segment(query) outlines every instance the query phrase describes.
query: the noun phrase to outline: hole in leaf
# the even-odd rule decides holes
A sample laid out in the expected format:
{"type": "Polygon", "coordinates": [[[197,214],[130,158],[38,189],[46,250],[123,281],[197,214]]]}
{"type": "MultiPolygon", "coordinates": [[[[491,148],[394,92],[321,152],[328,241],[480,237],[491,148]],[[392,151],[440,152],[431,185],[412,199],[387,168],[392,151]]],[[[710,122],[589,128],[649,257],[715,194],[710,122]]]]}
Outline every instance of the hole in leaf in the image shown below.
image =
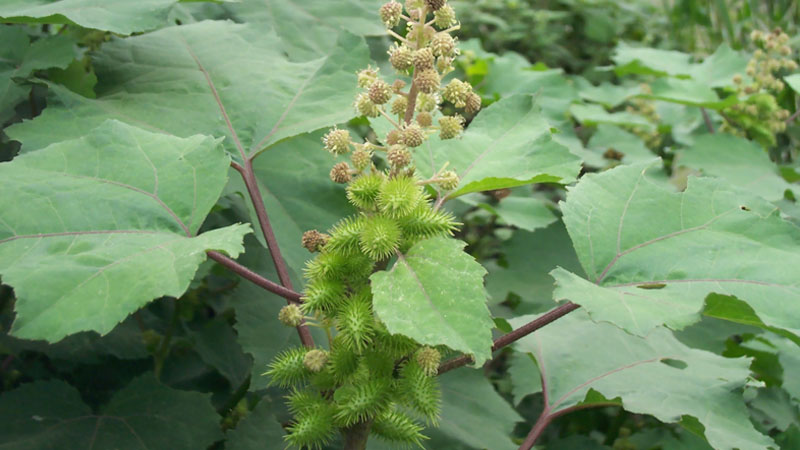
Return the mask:
{"type": "Polygon", "coordinates": [[[741,210],[746,211],[750,211],[750,208],[744,205],[741,205],[740,208],[741,210]]]}
{"type": "Polygon", "coordinates": [[[674,359],[670,358],[664,358],[660,360],[660,362],[671,367],[676,368],[681,370],[685,369],[688,365],[687,363],[681,360],[674,359]]]}

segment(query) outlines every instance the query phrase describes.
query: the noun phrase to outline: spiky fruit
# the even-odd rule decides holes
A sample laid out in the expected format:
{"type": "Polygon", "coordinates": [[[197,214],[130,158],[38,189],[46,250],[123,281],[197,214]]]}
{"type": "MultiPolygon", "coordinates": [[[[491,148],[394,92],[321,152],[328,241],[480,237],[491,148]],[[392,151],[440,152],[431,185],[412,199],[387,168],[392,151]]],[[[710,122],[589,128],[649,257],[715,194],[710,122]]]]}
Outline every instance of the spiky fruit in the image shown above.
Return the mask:
{"type": "Polygon", "coordinates": [[[368,93],[361,93],[356,97],[355,106],[359,114],[369,117],[378,117],[380,114],[380,110],[378,106],[370,100],[368,93]]]}
{"type": "Polygon", "coordinates": [[[362,382],[343,386],[334,392],[334,399],[337,410],[334,416],[335,421],[342,426],[348,426],[356,423],[374,418],[386,410],[389,404],[391,392],[391,386],[387,379],[369,379],[362,382]]]}
{"type": "Polygon", "coordinates": [[[287,428],[288,432],[284,439],[297,448],[320,448],[329,442],[335,434],[335,429],[333,416],[334,412],[333,406],[328,402],[324,400],[315,404],[311,407],[301,412],[296,413],[296,418],[287,428]]]}
{"type": "Polygon", "coordinates": [[[471,92],[467,97],[465,102],[465,106],[464,108],[466,112],[470,114],[474,114],[478,112],[481,108],[481,101],[482,103],[481,97],[477,93],[471,92]]]}
{"type": "Polygon", "coordinates": [[[372,152],[362,148],[355,151],[351,154],[351,161],[353,165],[358,172],[362,172],[364,170],[369,167],[372,161],[372,152]]]}
{"type": "Polygon", "coordinates": [[[441,360],[441,355],[439,351],[433,348],[425,346],[418,350],[415,356],[417,362],[425,374],[432,377],[438,373],[438,367],[441,360]]]}
{"type": "Polygon", "coordinates": [[[303,235],[301,239],[302,246],[312,253],[320,251],[324,246],[327,242],[330,236],[327,235],[316,230],[307,230],[303,235]]]}
{"type": "Polygon", "coordinates": [[[451,57],[455,55],[456,47],[456,41],[450,34],[442,32],[435,35],[431,41],[431,48],[435,56],[440,57],[451,57]]]}
{"type": "Polygon", "coordinates": [[[391,113],[395,115],[401,115],[405,114],[405,111],[407,107],[408,102],[406,96],[398,96],[393,102],[391,106],[391,113]]]}
{"type": "Polygon", "coordinates": [[[360,358],[356,353],[342,343],[341,338],[337,335],[333,342],[329,356],[328,365],[335,379],[340,382],[353,374],[358,368],[360,358]]]}
{"type": "Polygon", "coordinates": [[[370,86],[368,91],[368,95],[371,102],[377,105],[381,105],[388,102],[391,99],[392,93],[390,86],[382,80],[375,80],[370,86]]]}
{"type": "Polygon", "coordinates": [[[375,332],[374,325],[375,321],[372,314],[371,303],[371,298],[368,288],[349,298],[339,311],[336,317],[336,327],[338,331],[337,337],[342,345],[351,350],[360,353],[371,343],[375,332]]]}
{"type": "Polygon", "coordinates": [[[457,114],[453,116],[444,116],[439,119],[440,134],[439,135],[442,140],[452,139],[458,136],[463,130],[464,118],[457,114]]]}
{"type": "Polygon", "coordinates": [[[305,347],[287,349],[281,353],[269,364],[267,372],[264,374],[270,377],[270,384],[276,384],[283,388],[297,384],[309,377],[310,373],[303,363],[307,350],[305,347]]]}
{"type": "Polygon", "coordinates": [[[366,174],[356,178],[347,186],[347,199],[356,207],[363,210],[370,210],[375,208],[379,192],[384,180],[383,174],[366,174]]]}
{"type": "Polygon", "coordinates": [[[425,429],[404,413],[399,411],[388,411],[376,418],[370,430],[385,440],[399,444],[413,445],[422,448],[422,440],[427,439],[421,432],[425,429]]]}
{"type": "Polygon", "coordinates": [[[329,311],[334,310],[341,304],[345,297],[345,286],[343,282],[337,279],[315,279],[308,284],[304,293],[302,309],[306,311],[329,311]]]}
{"type": "Polygon", "coordinates": [[[398,220],[404,236],[408,241],[412,242],[437,236],[452,234],[460,225],[450,213],[444,211],[431,209],[427,204],[421,204],[414,212],[398,220]]]}
{"type": "Polygon", "coordinates": [[[387,258],[395,252],[400,242],[402,235],[400,229],[395,221],[387,217],[381,216],[373,216],[366,219],[363,229],[360,236],[360,249],[367,255],[374,260],[378,261],[387,258]]]}
{"type": "Polygon", "coordinates": [[[436,11],[443,7],[445,5],[446,1],[447,0],[425,0],[425,3],[431,11],[436,11]]]}
{"type": "Polygon", "coordinates": [[[390,163],[391,167],[398,169],[407,166],[411,162],[412,156],[408,148],[403,145],[392,145],[387,153],[387,158],[390,163]]]}
{"type": "Polygon", "coordinates": [[[429,112],[425,111],[424,111],[417,113],[416,119],[417,123],[422,127],[430,127],[432,124],[432,116],[429,112]]]}
{"type": "Polygon", "coordinates": [[[286,326],[290,327],[294,327],[299,326],[303,319],[303,314],[301,310],[296,304],[290,304],[283,307],[280,311],[278,317],[280,322],[286,326]]]}
{"type": "Polygon", "coordinates": [[[436,92],[439,88],[441,81],[438,72],[432,68],[423,70],[418,74],[415,80],[420,92],[431,94],[436,92]]]}
{"type": "Polygon", "coordinates": [[[395,27],[399,23],[402,13],[403,8],[401,4],[393,0],[381,6],[379,13],[381,20],[387,28],[391,28],[395,27]]]}
{"type": "Polygon", "coordinates": [[[333,128],[322,138],[323,143],[326,150],[335,155],[339,155],[347,153],[350,149],[351,138],[348,130],[333,128]]]}
{"type": "Polygon", "coordinates": [[[467,83],[457,79],[452,79],[445,87],[442,93],[444,99],[451,102],[458,108],[463,108],[470,93],[472,93],[471,86],[467,83]]]}
{"type": "Polygon", "coordinates": [[[364,88],[368,88],[372,83],[378,79],[378,70],[371,67],[366,68],[358,72],[357,77],[357,81],[358,87],[364,88]]]}
{"type": "Polygon", "coordinates": [[[425,47],[415,51],[413,55],[413,64],[416,70],[423,70],[432,69],[435,61],[433,53],[431,48],[425,47]]]}
{"type": "Polygon", "coordinates": [[[400,45],[395,44],[388,52],[389,54],[389,60],[392,66],[397,70],[402,72],[412,67],[414,62],[414,51],[404,44],[400,45]]]}
{"type": "Polygon", "coordinates": [[[424,200],[423,190],[418,186],[413,178],[398,176],[386,181],[381,187],[377,202],[381,212],[390,216],[398,218],[407,216],[413,212],[424,200]]]}
{"type": "Polygon", "coordinates": [[[314,349],[307,352],[304,357],[303,361],[303,365],[310,371],[314,373],[320,372],[324,367],[328,359],[328,354],[325,350],[314,349]]]}
{"type": "Polygon", "coordinates": [[[351,170],[347,162],[341,162],[334,165],[330,172],[330,179],[337,183],[343,184],[348,183],[351,179],[351,170]]]}
{"type": "Polygon", "coordinates": [[[409,147],[416,147],[421,146],[425,139],[425,134],[418,124],[412,123],[405,126],[404,127],[401,133],[401,142],[405,145],[409,147]]]}
{"type": "Polygon", "coordinates": [[[450,5],[444,5],[438,10],[434,12],[434,21],[435,25],[441,29],[445,29],[450,27],[456,24],[456,17],[455,12],[450,5]]]}
{"type": "Polygon", "coordinates": [[[388,132],[386,136],[385,142],[388,146],[399,144],[402,137],[401,131],[397,129],[393,129],[388,132]]]}
{"type": "Polygon", "coordinates": [[[437,184],[445,191],[449,191],[457,188],[459,184],[460,180],[458,175],[455,171],[449,170],[442,172],[439,176],[439,180],[437,184]]]}
{"type": "MultiPolygon", "coordinates": [[[[331,237],[326,246],[326,250],[349,256],[359,252],[359,238],[364,225],[364,219],[361,215],[354,217],[349,217],[342,220],[335,225],[331,231],[331,237]]],[[[373,206],[377,198],[377,189],[372,200],[373,206]]],[[[357,181],[370,175],[358,177],[357,181]]],[[[325,254],[323,252],[318,259],[325,254]]],[[[352,186],[354,183],[347,187],[352,186]]]]}
{"type": "Polygon", "coordinates": [[[408,361],[400,370],[400,376],[398,380],[396,389],[401,395],[403,402],[425,416],[429,422],[435,424],[438,418],[440,407],[440,392],[438,386],[437,378],[427,375],[416,361],[408,361]]]}

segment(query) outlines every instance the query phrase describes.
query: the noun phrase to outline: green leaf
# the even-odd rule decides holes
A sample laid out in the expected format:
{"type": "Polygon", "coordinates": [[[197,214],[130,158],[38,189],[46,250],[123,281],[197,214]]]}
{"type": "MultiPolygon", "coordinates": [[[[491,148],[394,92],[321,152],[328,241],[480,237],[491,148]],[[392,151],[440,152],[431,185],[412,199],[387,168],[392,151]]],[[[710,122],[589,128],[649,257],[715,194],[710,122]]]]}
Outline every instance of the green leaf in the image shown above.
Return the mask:
{"type": "Polygon", "coordinates": [[[787,189],[797,189],[797,186],[786,182],[780,174],[779,169],[770,159],[766,152],[758,145],[748,140],[726,134],[719,133],[699,136],[690,148],[677,151],[676,161],[678,166],[683,166],[699,170],[704,174],[721,178],[727,182],[759,195],[767,200],[774,201],[784,198],[784,194],[787,189]]]}
{"type": "MultiPolygon", "coordinates": [[[[582,265],[591,282],[560,268],[551,272],[558,285],[554,297],[558,299],[570,299],[584,306],[595,320],[609,321],[635,334],[644,335],[661,323],[678,330],[697,321],[707,295],[714,293],[735,297],[747,303],[764,324],[796,333],[800,332],[800,316],[797,312],[800,296],[796,267],[800,264],[800,229],[782,219],[774,206],[758,197],[710,178],[690,178],[685,192],[675,192],[665,185],[649,178],[646,173],[652,163],[618,167],[598,175],[588,175],[568,193],[567,200],[561,204],[565,222],[582,265]]],[[[714,317],[726,318],[724,310],[714,317]]]]}
{"type": "MultiPolygon", "coordinates": [[[[709,352],[688,348],[675,339],[668,329],[656,328],[644,338],[633,336],[612,325],[591,322],[585,312],[578,310],[522,339],[516,345],[518,350],[529,352],[535,357],[542,374],[546,394],[545,407],[548,414],[556,414],[578,405],[603,404],[609,399],[620,398],[626,410],[641,414],[649,414],[666,423],[679,422],[684,415],[695,417],[705,428],[705,437],[715,449],[765,449],[774,442],[753,428],[741,395],[736,390],[746,384],[749,378],[749,360],[745,358],[724,358],[709,352]],[[600,393],[604,399],[592,394],[591,390],[600,393]]],[[[533,316],[514,318],[511,323],[516,327],[533,320],[533,316]]]]}
{"type": "Polygon", "coordinates": [[[800,94],[800,73],[789,75],[785,77],[784,76],[784,80],[789,87],[793,89],[796,93],[800,94]]]}
{"type": "Polygon", "coordinates": [[[459,200],[473,206],[477,206],[499,217],[502,223],[525,230],[530,231],[545,227],[558,220],[544,199],[527,195],[516,190],[508,197],[504,198],[494,205],[483,201],[486,198],[477,193],[469,194],[459,197],[459,200]]]}
{"type": "Polygon", "coordinates": [[[245,355],[234,331],[224,318],[218,318],[207,322],[201,329],[192,333],[194,349],[205,362],[215,368],[227,379],[234,390],[242,384],[250,373],[252,364],[250,358],[245,355]]]}
{"type": "Polygon", "coordinates": [[[512,383],[512,393],[514,405],[518,405],[526,396],[537,393],[540,393],[542,389],[540,373],[535,359],[526,353],[520,352],[513,352],[509,361],[509,368],[508,372],[512,383]]]}
{"type": "Polygon", "coordinates": [[[736,51],[732,50],[727,43],[722,43],[712,55],[708,57],[700,64],[696,64],[692,66],[690,72],[693,79],[699,83],[714,88],[719,87],[732,86],[734,75],[739,74],[744,76],[749,58],[736,51]]]}
{"type": "Polygon", "coordinates": [[[98,99],[88,99],[53,85],[48,107],[40,117],[7,129],[9,136],[22,142],[25,151],[41,148],[50,143],[81,135],[110,117],[153,131],[185,137],[200,133],[226,138],[222,145],[240,160],[246,155],[254,155],[286,138],[345,121],[353,116],[352,102],[356,92],[356,68],[367,66],[367,50],[363,39],[346,33],[341,35],[336,46],[329,54],[305,63],[290,62],[279,47],[281,42],[278,37],[255,26],[210,21],[170,28],[105,44],[93,60],[99,82],[96,88],[98,99]]]}
{"type": "Polygon", "coordinates": [[[250,231],[249,225],[235,225],[194,236],[226,184],[229,160],[214,139],[200,135],[185,139],[148,132],[119,122],[109,121],[82,138],[55,144],[43,150],[20,156],[8,163],[0,164],[0,188],[6,194],[0,200],[0,210],[4,211],[0,229],[0,270],[4,282],[15,288],[17,317],[12,332],[17,337],[55,341],[78,331],[92,330],[105,334],[129,314],[154,298],[166,295],[180,296],[187,288],[207,250],[220,250],[236,257],[242,250],[242,236],[250,231]]]}
{"type": "Polygon", "coordinates": [[[496,392],[491,384],[483,375],[482,371],[462,368],[445,374],[439,377],[442,395],[442,410],[439,431],[453,440],[461,442],[473,448],[499,450],[516,448],[510,438],[515,422],[523,421],[522,417],[496,392]]]}
{"type": "Polygon", "coordinates": [[[620,112],[608,113],[602,106],[593,104],[586,105],[578,104],[573,104],[569,109],[569,113],[578,121],[583,124],[587,125],[606,124],[622,126],[640,127],[648,131],[655,130],[655,125],[642,116],[631,112],[620,112]]]}
{"type": "Polygon", "coordinates": [[[620,86],[605,82],[597,86],[592,85],[584,77],[576,77],[576,83],[579,89],[578,94],[582,99],[601,104],[608,108],[613,108],[623,103],[630,98],[640,93],[639,86],[620,86]]]}
{"type": "Polygon", "coordinates": [[[165,23],[169,12],[178,0],[54,0],[5,0],[0,7],[0,21],[15,23],[40,23],[73,24],[123,34],[127,34],[155,29],[165,23]]]}
{"type": "Polygon", "coordinates": [[[284,431],[280,424],[270,410],[270,405],[268,400],[262,400],[248,415],[237,424],[236,429],[229,431],[226,436],[227,437],[225,449],[230,450],[261,450],[265,448],[282,446],[284,431]]]}
{"type": "Polygon", "coordinates": [[[615,70],[618,75],[635,74],[641,75],[672,76],[688,76],[692,72],[690,63],[691,55],[682,52],[642,47],[633,47],[622,41],[616,48],[612,59],[617,66],[615,70]]]}
{"type": "Polygon", "coordinates": [[[136,379],[123,389],[117,392],[101,413],[96,414],[82,401],[78,391],[63,381],[38,381],[26,384],[0,397],[0,447],[22,450],[37,450],[47,448],[74,450],[123,448],[193,450],[207,447],[222,437],[218,425],[219,418],[209,400],[211,395],[177,390],[161,385],[150,373],[136,379]]]}
{"type": "Polygon", "coordinates": [[[422,344],[434,346],[445,345],[452,349],[473,355],[478,366],[491,357],[493,323],[486,306],[486,296],[483,285],[484,268],[469,255],[463,252],[464,242],[458,240],[440,237],[422,241],[414,245],[405,255],[398,253],[398,258],[391,270],[378,272],[371,276],[374,311],[390,332],[407,336],[422,344]]]}
{"type": "Polygon", "coordinates": [[[587,148],[592,152],[608,160],[604,155],[610,150],[622,154],[622,164],[628,164],[652,160],[655,156],[644,143],[641,138],[617,126],[605,124],[599,124],[595,133],[592,136],[587,144],[587,148]]]}
{"type": "Polygon", "coordinates": [[[434,136],[422,147],[418,149],[417,165],[422,172],[432,174],[449,161],[448,168],[456,170],[461,178],[460,187],[449,196],[454,197],[472,192],[512,187],[535,183],[571,183],[580,171],[580,160],[565,147],[552,140],[550,125],[542,115],[532,96],[517,95],[496,102],[479,114],[460,139],[440,141],[434,136]]]}
{"type": "Polygon", "coordinates": [[[669,78],[660,78],[651,84],[652,93],[648,94],[640,95],[640,97],[671,102],[681,104],[692,106],[702,107],[715,110],[719,110],[735,104],[738,100],[735,95],[730,95],[722,101],[714,90],[704,82],[692,80],[669,78]]]}
{"type": "Polygon", "coordinates": [[[257,23],[262,30],[271,30],[281,38],[281,48],[295,60],[309,60],[328,53],[336,46],[336,40],[331,38],[344,30],[357,35],[386,35],[386,29],[379,19],[379,8],[386,0],[340,0],[335,2],[312,0],[298,0],[271,2],[267,0],[243,0],[227,7],[238,20],[250,23],[257,23]]]}

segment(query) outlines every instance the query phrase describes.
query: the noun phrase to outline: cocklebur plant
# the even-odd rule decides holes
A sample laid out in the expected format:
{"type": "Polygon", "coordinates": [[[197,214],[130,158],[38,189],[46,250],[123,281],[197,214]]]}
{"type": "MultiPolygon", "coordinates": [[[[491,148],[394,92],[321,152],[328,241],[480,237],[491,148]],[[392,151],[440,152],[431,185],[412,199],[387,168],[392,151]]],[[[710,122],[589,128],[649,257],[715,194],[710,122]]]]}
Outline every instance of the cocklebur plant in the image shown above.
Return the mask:
{"type": "Polygon", "coordinates": [[[721,111],[725,120],[719,130],[743,137],[749,136],[766,147],[773,147],[776,143],[775,135],[786,130],[786,121],[791,112],[779,106],[776,96],[784,89],[785,85],[780,76],[798,69],[798,64],[792,59],[793,49],[788,45],[789,37],[779,27],[769,32],[753,31],[749,37],[757,48],[747,65],[745,74],[736,74],[732,79],[739,102],[721,111]]]}
{"type": "Polygon", "coordinates": [[[371,118],[382,117],[394,126],[378,143],[354,141],[347,129],[332,128],[321,140],[325,150],[336,156],[350,156],[350,162],[337,162],[330,171],[331,182],[346,184],[347,199],[359,212],[343,219],[325,234],[313,229],[303,234],[302,245],[316,255],[307,265],[305,273],[307,284],[300,307],[290,305],[281,310],[280,321],[288,326],[297,326],[302,313],[309,324],[324,328],[328,337],[328,349],[293,348],[277,356],[266,373],[273,383],[292,390],[286,401],[295,418],[288,428],[287,441],[296,447],[321,447],[341,431],[348,447],[357,448],[370,432],[392,443],[421,446],[423,424],[436,425],[439,414],[438,368],[444,349],[423,345],[405,336],[391,334],[374,313],[369,276],[377,269],[386,265],[389,259],[427,238],[451,235],[459,225],[450,213],[442,211],[429,192],[428,186],[434,187],[440,198],[459,186],[458,174],[444,166],[428,179],[419,178],[414,165],[415,152],[427,141],[459,138],[466,122],[462,114],[441,115],[441,103],[448,102],[470,116],[478,112],[482,101],[469,84],[454,78],[444,85],[442,79],[453,70],[453,60],[459,53],[456,39],[449,33],[458,29],[453,9],[443,0],[409,0],[403,5],[391,0],[379,9],[380,18],[398,42],[389,49],[389,61],[399,76],[410,76],[410,86],[401,78],[389,80],[374,67],[358,70],[357,84],[362,89],[353,102],[358,113],[371,118]],[[405,37],[392,31],[404,23],[405,37]],[[383,162],[373,158],[378,151],[384,155],[383,162]]]}

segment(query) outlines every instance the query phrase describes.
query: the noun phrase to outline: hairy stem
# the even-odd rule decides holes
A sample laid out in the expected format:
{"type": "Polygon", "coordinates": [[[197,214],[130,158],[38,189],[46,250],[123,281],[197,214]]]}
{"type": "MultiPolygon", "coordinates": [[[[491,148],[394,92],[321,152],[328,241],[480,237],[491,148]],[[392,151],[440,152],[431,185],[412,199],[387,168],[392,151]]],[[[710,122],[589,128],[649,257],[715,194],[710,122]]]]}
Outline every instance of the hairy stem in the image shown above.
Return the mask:
{"type": "Polygon", "coordinates": [[[408,93],[407,106],[404,117],[404,121],[406,124],[410,124],[413,117],[417,98],[419,90],[418,85],[416,81],[412,81],[412,84],[408,93]]]}
{"type": "Polygon", "coordinates": [[[343,430],[344,436],[344,450],[365,450],[371,427],[373,421],[359,422],[343,430]]]}
{"type": "Polygon", "coordinates": [[[702,107],[700,109],[706,126],[709,132],[709,133],[713,134],[715,131],[709,115],[706,109],[702,107]]]}
{"type": "MultiPolygon", "coordinates": [[[[526,336],[536,330],[579,308],[581,306],[571,302],[567,302],[544,314],[530,322],[495,339],[491,351],[495,351],[508,345],[526,336]]],[[[444,362],[439,366],[438,373],[440,375],[454,369],[467,365],[473,361],[471,355],[463,355],[444,362]]]]}

